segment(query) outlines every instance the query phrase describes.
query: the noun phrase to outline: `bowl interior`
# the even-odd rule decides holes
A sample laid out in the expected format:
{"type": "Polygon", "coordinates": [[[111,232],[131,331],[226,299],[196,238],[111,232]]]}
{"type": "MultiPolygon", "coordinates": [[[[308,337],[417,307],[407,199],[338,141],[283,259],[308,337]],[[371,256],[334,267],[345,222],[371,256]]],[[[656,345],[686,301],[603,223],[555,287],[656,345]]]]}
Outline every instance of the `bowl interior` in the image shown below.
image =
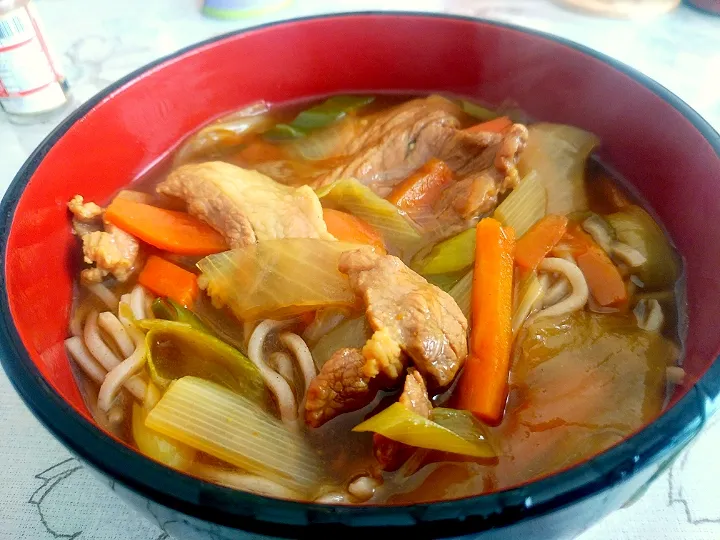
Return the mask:
{"type": "Polygon", "coordinates": [[[5,276],[10,313],[25,350],[45,381],[74,409],[89,419],[64,351],[73,289],[79,266],[77,241],[70,233],[66,202],[76,193],[100,202],[152,167],[186,135],[213,117],[260,99],[276,102],[340,92],[440,92],[469,97],[497,105],[510,99],[535,119],[572,124],[598,134],[602,141],[601,158],[631,181],[661,218],[686,261],[690,321],[685,366],[689,376],[674,398],[679,399],[708,369],[720,350],[720,334],[715,328],[716,299],[720,297],[720,230],[713,221],[720,213],[720,165],[717,135],[688,110],[682,112],[664,100],[663,89],[654,85],[651,90],[623,70],[561,42],[506,27],[463,19],[409,15],[378,17],[370,14],[305,20],[256,29],[216,40],[179,54],[114,87],[108,95],[96,99],[82,109],[78,121],[61,126],[37,152],[16,180],[28,183],[18,200],[6,200],[7,208],[17,205],[7,239],[5,276]]]}

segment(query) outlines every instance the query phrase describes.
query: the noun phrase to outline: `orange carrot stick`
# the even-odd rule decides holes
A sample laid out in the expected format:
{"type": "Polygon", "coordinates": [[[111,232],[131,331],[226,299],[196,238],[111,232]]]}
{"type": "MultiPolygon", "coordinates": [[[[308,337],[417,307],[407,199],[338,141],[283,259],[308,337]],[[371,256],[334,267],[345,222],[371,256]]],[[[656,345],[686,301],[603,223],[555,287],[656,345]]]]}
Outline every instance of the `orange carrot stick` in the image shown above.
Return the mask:
{"type": "Polygon", "coordinates": [[[199,292],[196,275],[184,269],[157,256],[151,255],[148,259],[143,269],[138,276],[138,282],[158,296],[169,298],[188,308],[192,306],[199,292]]]}
{"type": "Polygon", "coordinates": [[[470,411],[481,420],[495,426],[501,421],[505,405],[510,362],[514,248],[515,244],[514,231],[511,227],[503,228],[498,220],[486,217],[478,224],[476,232],[476,250],[472,294],[472,326],[470,338],[470,353],[456,392],[458,408],[470,411]]]}
{"type": "Polygon", "coordinates": [[[168,252],[186,255],[206,255],[227,250],[229,247],[221,234],[207,224],[184,212],[169,210],[140,203],[123,198],[116,197],[105,212],[105,219],[121,229],[151,245],[168,252]]]}
{"type": "Polygon", "coordinates": [[[399,208],[407,211],[415,208],[432,206],[439,196],[443,188],[451,182],[453,178],[452,171],[443,161],[433,158],[402,182],[394,187],[387,200],[394,204],[399,208]]]}
{"type": "Polygon", "coordinates": [[[593,298],[602,306],[618,306],[627,300],[627,290],[619,271],[602,248],[576,223],[570,223],[567,228],[566,233],[556,247],[559,251],[568,250],[575,258],[578,266],[584,275],[593,298]]]}
{"type": "Polygon", "coordinates": [[[340,241],[373,245],[379,252],[386,253],[382,237],[365,221],[350,214],[333,209],[323,208],[323,217],[329,233],[340,241]]]}
{"type": "Polygon", "coordinates": [[[546,216],[539,221],[517,241],[515,253],[515,261],[517,265],[524,269],[533,270],[561,239],[565,233],[568,221],[565,216],[555,215],[551,214],[546,216]]]}
{"type": "Polygon", "coordinates": [[[503,116],[470,127],[464,130],[465,132],[470,133],[490,132],[497,133],[501,133],[512,126],[513,122],[509,117],[503,116]]]}

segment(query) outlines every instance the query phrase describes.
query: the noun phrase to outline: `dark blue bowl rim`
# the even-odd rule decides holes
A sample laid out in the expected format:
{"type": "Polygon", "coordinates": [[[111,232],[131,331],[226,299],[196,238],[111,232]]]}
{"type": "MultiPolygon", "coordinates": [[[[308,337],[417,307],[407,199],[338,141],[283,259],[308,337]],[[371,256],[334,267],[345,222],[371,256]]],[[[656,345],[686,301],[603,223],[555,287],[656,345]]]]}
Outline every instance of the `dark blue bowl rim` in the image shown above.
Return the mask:
{"type": "Polygon", "coordinates": [[[13,385],[26,404],[43,425],[76,455],[97,470],[146,498],[200,520],[256,533],[291,538],[311,532],[326,534],[346,532],[348,525],[379,533],[391,524],[400,527],[422,524],[423,537],[450,537],[508,525],[556,510],[597,494],[628,478],[647,465],[660,463],[671,457],[698,433],[716,406],[720,392],[720,362],[716,360],[690,391],[646,428],[588,461],[525,485],[498,492],[455,500],[416,505],[373,507],[330,506],[279,500],[246,493],[208,483],[171,470],[112,440],[67,404],[44,379],[29,357],[15,328],[9,307],[6,283],[7,241],[18,202],[26,185],[49,150],[69,128],[108,95],[150,69],[201,46],[258,29],[310,20],[369,16],[392,18],[415,17],[457,20],[487,24],[532,35],[558,43],[601,61],[636,80],[676,109],[700,132],[720,157],[720,135],[693,109],[664,87],[629,66],[586,47],[560,37],[510,24],[464,16],[416,12],[368,12],[329,14],[275,22],[223,34],[179,50],[142,67],[112,84],[82,105],[52,131],[30,156],[14,178],[1,203],[0,243],[1,259],[0,286],[3,291],[0,304],[0,361],[13,385]]]}

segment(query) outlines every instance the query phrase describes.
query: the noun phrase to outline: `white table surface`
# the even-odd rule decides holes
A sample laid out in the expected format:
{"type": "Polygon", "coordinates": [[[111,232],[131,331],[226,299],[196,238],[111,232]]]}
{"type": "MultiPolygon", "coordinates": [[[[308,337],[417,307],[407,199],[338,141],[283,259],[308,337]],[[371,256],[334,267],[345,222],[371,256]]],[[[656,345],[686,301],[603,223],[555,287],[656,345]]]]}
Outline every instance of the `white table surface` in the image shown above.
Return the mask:
{"type": "MultiPolygon", "coordinates": [[[[507,21],[561,35],[607,53],[643,71],[680,96],[720,131],[720,19],[683,7],[669,15],[646,21],[621,21],[591,18],[564,10],[544,0],[445,0],[343,1],[297,0],[296,4],[273,17],[286,18],[325,12],[393,8],[457,13],[507,21]]],[[[20,400],[0,370],[0,540],[80,539],[85,540],[161,540],[168,536],[146,522],[102,486],[43,429],[20,400]]],[[[62,58],[76,99],[80,103],[125,74],[154,59],[191,43],[247,25],[264,22],[269,18],[240,22],[215,21],[200,16],[196,0],[40,0],[36,2],[53,45],[62,58]]],[[[619,510],[581,536],[581,540],[634,539],[720,539],[720,422],[715,421],[636,504],[627,509],[619,510]]],[[[53,127],[52,123],[23,126],[10,125],[0,112],[0,194],[31,151],[53,127]]]]}

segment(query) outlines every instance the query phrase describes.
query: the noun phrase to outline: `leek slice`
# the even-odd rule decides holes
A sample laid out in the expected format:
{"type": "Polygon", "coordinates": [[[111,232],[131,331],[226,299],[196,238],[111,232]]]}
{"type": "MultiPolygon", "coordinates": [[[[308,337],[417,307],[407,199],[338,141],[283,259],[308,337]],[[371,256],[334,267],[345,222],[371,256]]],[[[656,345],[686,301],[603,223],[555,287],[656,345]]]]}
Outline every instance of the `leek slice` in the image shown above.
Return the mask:
{"type": "Polygon", "coordinates": [[[463,270],[473,264],[475,258],[476,232],[474,227],[436,244],[426,256],[415,259],[411,265],[412,269],[425,276],[429,275],[450,273],[463,270]]]}
{"type": "Polygon", "coordinates": [[[356,297],[349,285],[348,277],[338,271],[338,261],[342,253],[359,248],[373,249],[363,245],[335,241],[301,238],[286,238],[266,241],[206,257],[197,264],[202,274],[201,279],[206,281],[208,293],[216,307],[227,305],[238,318],[245,321],[266,318],[281,319],[325,307],[340,307],[349,308],[355,305],[356,297]]]}
{"type": "Polygon", "coordinates": [[[523,281],[520,286],[518,295],[519,301],[513,314],[511,323],[513,336],[515,336],[520,328],[523,324],[530,313],[534,305],[544,292],[543,286],[535,273],[533,273],[523,281]]]}
{"type": "Polygon", "coordinates": [[[207,333],[212,333],[207,327],[197,316],[194,312],[181,305],[169,298],[158,298],[153,301],[151,308],[154,316],[158,319],[177,322],[186,324],[197,330],[207,333]]]}
{"type": "Polygon", "coordinates": [[[450,289],[449,293],[453,298],[461,310],[469,321],[471,318],[471,300],[473,276],[473,271],[471,270],[464,276],[450,289]]]}
{"type": "Polygon", "coordinates": [[[139,321],[139,325],[148,331],[145,337],[148,353],[148,365],[152,381],[164,389],[174,380],[190,375],[209,380],[242,394],[249,400],[261,406],[269,404],[269,395],[258,368],[243,354],[213,336],[195,329],[187,324],[156,319],[139,321]]]}
{"type": "Polygon", "coordinates": [[[521,180],[519,184],[495,210],[494,217],[504,225],[513,227],[518,238],[525,234],[536,222],[546,215],[547,207],[547,198],[546,191],[537,173],[532,172],[521,180]]]}
{"type": "Polygon", "coordinates": [[[416,447],[442,451],[476,457],[495,457],[495,452],[487,441],[481,438],[473,438],[467,439],[455,432],[410,410],[400,403],[395,403],[386,409],[355,427],[352,431],[359,432],[372,432],[380,434],[392,440],[416,447]]]}
{"type": "Polygon", "coordinates": [[[168,438],[146,427],[145,422],[148,412],[145,408],[137,403],[133,403],[131,425],[133,438],[139,450],[147,456],[169,467],[182,471],[188,471],[192,465],[197,451],[188,446],[168,438]]]}
{"type": "Polygon", "coordinates": [[[467,441],[474,442],[484,445],[488,445],[494,454],[498,453],[489,429],[469,411],[449,408],[437,407],[432,409],[430,417],[432,421],[453,432],[467,441]]]}
{"type": "Polygon", "coordinates": [[[206,159],[220,155],[221,151],[242,145],[250,134],[268,129],[272,124],[272,117],[268,114],[269,106],[262,100],[241,110],[221,118],[203,128],[188,139],[177,152],[174,161],[175,167],[202,156],[206,159]]]}
{"type": "Polygon", "coordinates": [[[616,213],[606,216],[607,220],[614,230],[619,241],[628,245],[636,250],[645,257],[646,261],[637,268],[637,274],[645,287],[652,289],[662,289],[672,287],[678,278],[679,269],[676,255],[666,236],[652,217],[644,210],[638,206],[632,205],[616,213]]]}
{"type": "Polygon", "coordinates": [[[267,478],[307,496],[323,479],[323,468],[319,457],[299,433],[288,430],[280,421],[248,399],[216,384],[194,377],[185,377],[173,383],[158,403],[149,413],[145,423],[147,427],[198,450],[257,475],[267,478]]]}
{"type": "Polygon", "coordinates": [[[593,134],[573,126],[544,123],[529,126],[529,137],[527,146],[521,155],[517,168],[523,176],[535,171],[547,192],[547,213],[563,215],[588,209],[588,202],[585,185],[585,170],[587,157],[599,143],[599,139],[593,134]]]}
{"type": "Polygon", "coordinates": [[[316,365],[319,370],[335,352],[343,348],[362,348],[366,342],[372,335],[372,331],[364,315],[362,316],[344,321],[321,338],[312,350],[312,356],[316,365]]]}
{"type": "Polygon", "coordinates": [[[324,204],[328,203],[348,212],[365,221],[382,235],[389,252],[407,261],[421,247],[422,237],[410,219],[393,204],[377,195],[368,187],[353,179],[341,179],[316,191],[324,204]]]}

